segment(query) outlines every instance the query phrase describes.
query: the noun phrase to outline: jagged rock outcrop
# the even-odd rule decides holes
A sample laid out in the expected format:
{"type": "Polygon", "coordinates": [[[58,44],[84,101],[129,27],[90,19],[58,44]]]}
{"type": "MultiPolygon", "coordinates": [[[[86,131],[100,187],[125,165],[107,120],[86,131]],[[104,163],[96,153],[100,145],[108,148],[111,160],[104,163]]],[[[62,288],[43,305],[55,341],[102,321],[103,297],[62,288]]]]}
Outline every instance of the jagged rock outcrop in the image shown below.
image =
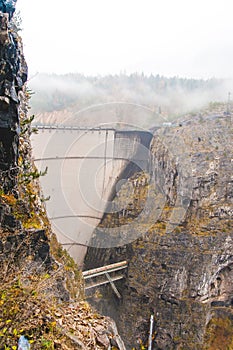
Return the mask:
{"type": "Polygon", "coordinates": [[[16,166],[18,157],[19,130],[20,126],[19,117],[20,94],[27,79],[27,67],[22,50],[22,43],[20,38],[15,30],[13,21],[11,21],[15,8],[16,1],[8,0],[1,0],[0,3],[0,136],[1,140],[0,155],[0,169],[5,170],[16,166]]]}
{"type": "Polygon", "coordinates": [[[135,348],[140,350],[140,343],[147,344],[150,314],[154,314],[155,318],[153,349],[169,350],[178,349],[203,349],[220,350],[231,349],[233,345],[233,285],[232,281],[233,273],[233,181],[232,177],[233,163],[233,145],[232,116],[223,114],[197,116],[169,128],[161,129],[155,132],[151,145],[151,174],[139,173],[122,187],[114,204],[114,208],[124,208],[124,216],[121,209],[116,213],[106,215],[97,231],[92,243],[92,247],[98,247],[100,241],[113,233],[120,236],[121,232],[126,232],[126,224],[129,237],[135,228],[132,222],[143,213],[146,218],[143,223],[146,228],[140,238],[127,245],[108,249],[89,248],[85,259],[86,269],[127,259],[129,266],[123,282],[118,282],[117,286],[122,296],[121,300],[117,301],[110,288],[103,287],[98,291],[102,298],[91,298],[98,309],[114,317],[128,349],[135,348]],[[151,206],[151,196],[154,202],[151,206]],[[142,182],[143,178],[150,179],[142,182]],[[130,197],[135,199],[127,201],[130,197]]]}

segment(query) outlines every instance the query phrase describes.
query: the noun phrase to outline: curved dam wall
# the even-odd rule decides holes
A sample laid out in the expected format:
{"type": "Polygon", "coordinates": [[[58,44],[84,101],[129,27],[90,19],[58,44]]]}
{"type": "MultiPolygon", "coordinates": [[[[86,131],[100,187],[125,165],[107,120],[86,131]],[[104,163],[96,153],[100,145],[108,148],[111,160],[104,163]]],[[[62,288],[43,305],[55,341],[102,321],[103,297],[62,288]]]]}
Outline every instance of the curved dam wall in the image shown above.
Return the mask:
{"type": "Polygon", "coordinates": [[[47,175],[40,178],[44,198],[50,198],[46,203],[47,210],[53,229],[59,240],[69,252],[77,263],[81,265],[94,230],[101,220],[109,205],[111,198],[120,186],[122,180],[126,178],[139,169],[148,170],[148,149],[152,136],[149,132],[141,131],[116,131],[115,129],[58,127],[39,126],[37,134],[32,136],[33,155],[38,169],[42,171],[48,168],[47,175]]]}

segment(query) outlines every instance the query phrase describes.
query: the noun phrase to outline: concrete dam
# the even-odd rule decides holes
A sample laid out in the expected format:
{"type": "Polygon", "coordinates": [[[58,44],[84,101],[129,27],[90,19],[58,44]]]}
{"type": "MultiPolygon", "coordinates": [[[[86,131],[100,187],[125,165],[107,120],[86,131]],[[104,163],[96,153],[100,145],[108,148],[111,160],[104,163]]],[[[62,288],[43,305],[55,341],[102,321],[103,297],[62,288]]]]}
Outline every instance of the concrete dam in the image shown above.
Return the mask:
{"type": "Polygon", "coordinates": [[[86,128],[67,126],[41,126],[37,126],[38,132],[32,136],[33,155],[37,168],[43,172],[47,167],[47,174],[40,178],[44,198],[50,198],[46,203],[46,208],[53,230],[56,234],[59,241],[69,252],[78,264],[81,264],[94,231],[100,222],[104,214],[108,210],[109,204],[119,189],[122,183],[135,172],[141,170],[148,171],[149,163],[149,147],[152,136],[150,132],[138,130],[117,130],[113,128],[86,128]]]}

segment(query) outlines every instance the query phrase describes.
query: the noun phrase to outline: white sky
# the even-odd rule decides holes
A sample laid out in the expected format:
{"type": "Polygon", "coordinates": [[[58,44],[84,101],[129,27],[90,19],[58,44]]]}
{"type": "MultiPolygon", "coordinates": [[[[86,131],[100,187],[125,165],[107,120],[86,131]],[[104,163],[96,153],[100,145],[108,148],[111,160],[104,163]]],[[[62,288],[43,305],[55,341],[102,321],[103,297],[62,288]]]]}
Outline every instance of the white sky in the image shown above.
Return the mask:
{"type": "Polygon", "coordinates": [[[78,72],[90,75],[126,72],[130,73],[135,71],[170,76],[176,76],[201,78],[220,77],[233,77],[233,0],[228,0],[18,0],[17,7],[23,20],[23,37],[25,54],[31,73],[40,72],[51,72],[59,73],[78,72]]]}

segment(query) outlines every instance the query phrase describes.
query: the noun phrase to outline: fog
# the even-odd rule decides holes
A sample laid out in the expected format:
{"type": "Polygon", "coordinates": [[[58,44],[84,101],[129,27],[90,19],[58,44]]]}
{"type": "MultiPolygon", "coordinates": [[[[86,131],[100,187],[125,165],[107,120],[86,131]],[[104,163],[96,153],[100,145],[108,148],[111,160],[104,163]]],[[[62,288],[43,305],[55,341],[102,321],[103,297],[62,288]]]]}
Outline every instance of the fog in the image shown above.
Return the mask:
{"type": "Polygon", "coordinates": [[[147,0],[119,0],[115,2],[107,0],[96,1],[90,0],[66,0],[66,2],[54,0],[42,0],[38,1],[24,0],[17,0],[17,8],[21,14],[23,22],[23,29],[22,33],[29,70],[32,74],[36,72],[59,73],[80,72],[86,75],[99,75],[118,74],[124,70],[129,74],[136,71],[148,74],[159,74],[171,77],[175,75],[186,77],[208,78],[213,77],[232,77],[232,66],[233,56],[232,41],[233,27],[232,16],[233,4],[231,0],[198,0],[190,2],[183,0],[165,0],[161,1],[147,0]]]}
{"type": "Polygon", "coordinates": [[[215,79],[204,80],[186,79],[182,79],[177,77],[169,78],[161,76],[146,76],[142,74],[135,73],[130,75],[125,74],[93,77],[89,77],[79,74],[56,75],[54,74],[38,74],[29,81],[29,86],[34,93],[31,100],[32,111],[36,116],[35,122],[45,124],[59,124],[64,123],[83,126],[94,126],[105,123],[129,123],[148,128],[154,126],[156,117],[162,121],[170,121],[183,116],[188,113],[196,113],[203,109],[208,108],[211,102],[226,103],[229,98],[229,92],[233,91],[233,80],[215,79]],[[139,110],[133,105],[146,107],[139,110]],[[144,114],[145,108],[149,110],[144,114]]]}
{"type": "MultiPolygon", "coordinates": [[[[146,106],[163,119],[171,120],[180,115],[207,107],[212,101],[227,102],[229,92],[233,92],[232,73],[233,50],[232,45],[233,24],[232,17],[233,1],[197,0],[191,3],[184,0],[171,1],[134,0],[111,2],[104,0],[97,2],[90,0],[67,0],[65,4],[55,0],[45,1],[17,0],[17,8],[22,18],[22,34],[25,55],[29,66],[29,85],[35,93],[31,101],[32,110],[37,116],[37,120],[45,122],[49,120],[59,123],[65,118],[71,119],[79,112],[79,121],[81,126],[82,119],[80,111],[95,105],[112,102],[122,102],[140,104],[146,106]]],[[[117,118],[112,115],[107,114],[102,116],[100,123],[107,122],[109,117],[118,122],[134,122],[144,127],[150,127],[154,119],[139,120],[130,116],[117,118]]],[[[91,120],[85,113],[84,125],[92,122],[96,124],[99,120],[91,120]]]]}

